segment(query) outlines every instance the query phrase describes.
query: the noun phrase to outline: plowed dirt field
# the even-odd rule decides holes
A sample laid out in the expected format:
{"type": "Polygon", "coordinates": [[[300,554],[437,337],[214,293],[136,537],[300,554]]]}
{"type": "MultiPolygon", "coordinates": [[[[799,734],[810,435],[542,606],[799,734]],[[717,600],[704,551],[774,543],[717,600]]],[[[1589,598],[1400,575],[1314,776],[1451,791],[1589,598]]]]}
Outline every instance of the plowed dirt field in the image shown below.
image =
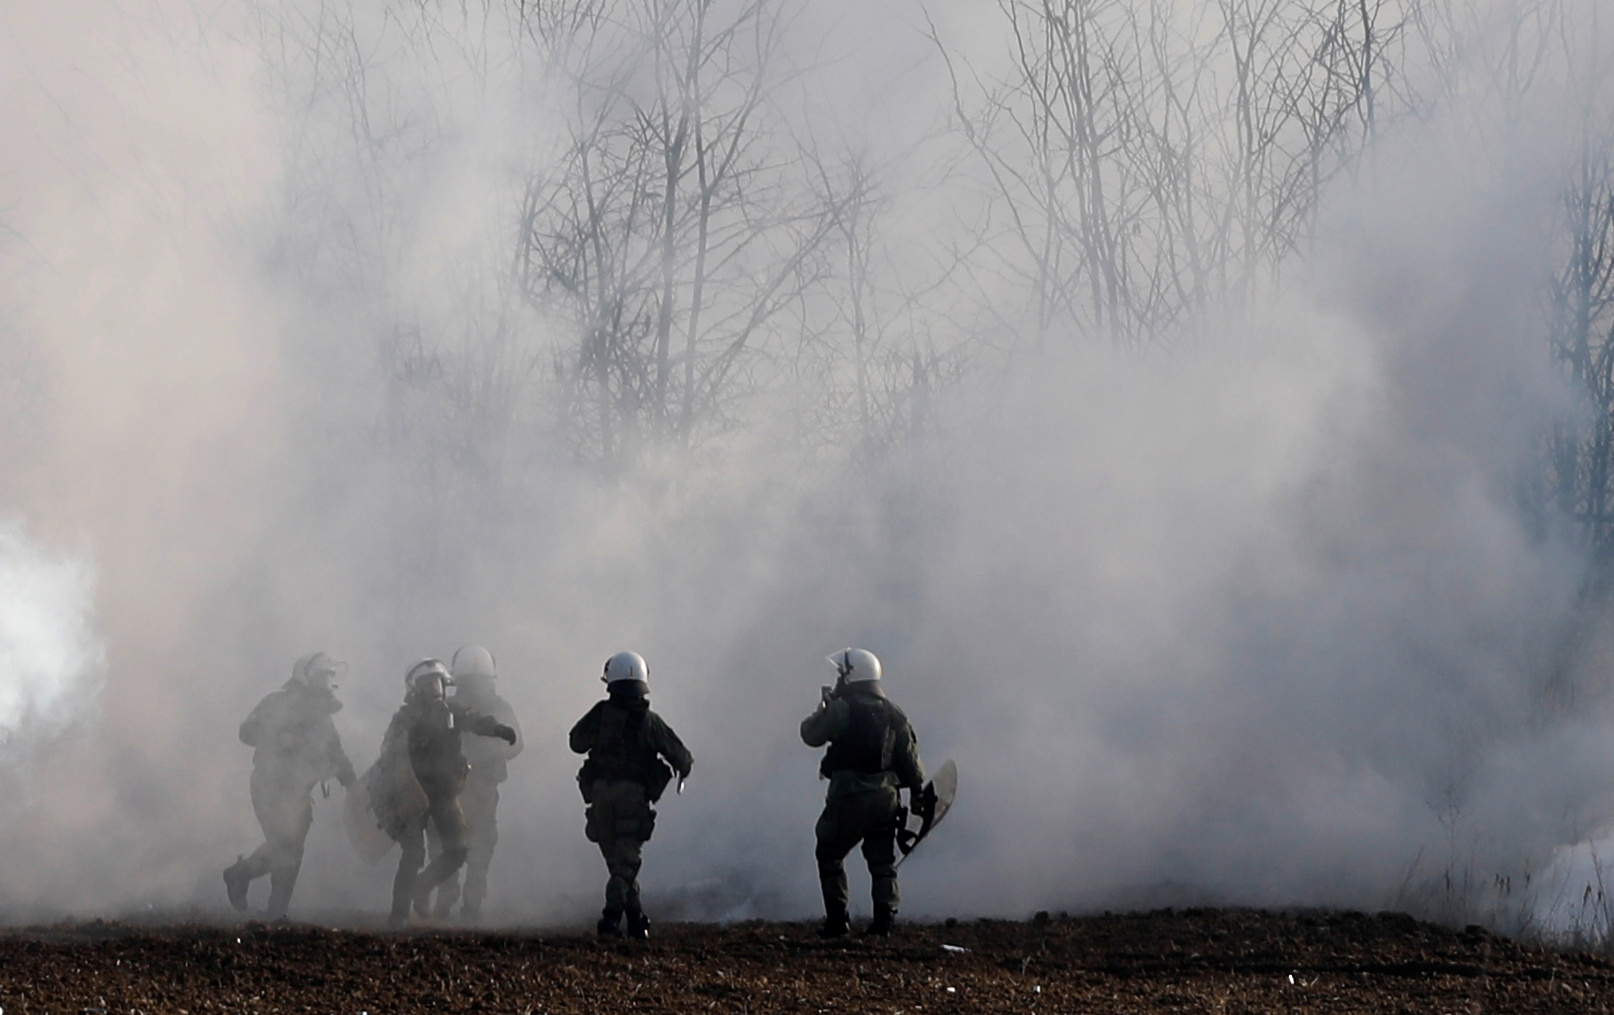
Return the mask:
{"type": "Polygon", "coordinates": [[[1013,922],[979,921],[903,925],[895,938],[819,941],[808,924],[658,925],[649,944],[604,943],[580,932],[354,931],[304,925],[138,926],[91,922],[0,931],[0,1007],[5,1015],[90,1015],[309,1012],[360,1015],[431,1012],[566,1013],[1074,1012],[1355,1013],[1604,1012],[1614,1004],[1614,966],[1599,956],[1521,946],[1478,931],[1457,933],[1397,914],[1317,913],[1282,914],[1237,910],[1167,910],[1151,913],[1013,922]]]}

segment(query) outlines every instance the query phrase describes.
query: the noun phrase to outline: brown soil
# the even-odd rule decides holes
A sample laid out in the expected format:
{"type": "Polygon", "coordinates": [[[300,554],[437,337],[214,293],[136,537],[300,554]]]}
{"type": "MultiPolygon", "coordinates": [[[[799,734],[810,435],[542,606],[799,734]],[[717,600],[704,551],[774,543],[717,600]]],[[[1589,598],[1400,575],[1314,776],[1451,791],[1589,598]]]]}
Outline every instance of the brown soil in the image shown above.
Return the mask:
{"type": "Polygon", "coordinates": [[[302,925],[140,927],[99,922],[16,929],[0,934],[0,1005],[5,1015],[254,1012],[307,1012],[380,1015],[420,1012],[574,1013],[614,1012],[1214,1012],[1218,1013],[1607,1012],[1614,1001],[1614,966],[1599,956],[1521,946],[1476,929],[1459,934],[1397,914],[1317,913],[1281,914],[1235,910],[1168,910],[1154,913],[1014,922],[982,921],[902,926],[895,938],[822,942],[805,923],[658,926],[650,944],[602,943],[575,931],[510,933],[342,931],[302,925]]]}

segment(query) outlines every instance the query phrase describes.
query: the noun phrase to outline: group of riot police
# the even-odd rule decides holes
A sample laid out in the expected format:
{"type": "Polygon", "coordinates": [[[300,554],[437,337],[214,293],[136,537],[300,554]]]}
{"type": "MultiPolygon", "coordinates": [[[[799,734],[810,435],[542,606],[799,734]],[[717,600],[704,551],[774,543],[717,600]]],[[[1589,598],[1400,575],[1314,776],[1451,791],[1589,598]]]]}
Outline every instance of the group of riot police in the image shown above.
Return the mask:
{"type": "MultiPolygon", "coordinates": [[[[426,658],[407,670],[404,701],[390,722],[376,763],[360,777],[343,750],[332,716],[342,707],[334,692],[346,665],[320,651],[298,659],[286,684],[263,699],[240,726],[240,740],[254,748],[251,800],[266,841],[222,873],[230,903],[244,912],[251,881],[269,875],[268,918],[285,918],[312,821],[312,790],[334,778],[378,834],[401,846],[389,923],[401,927],[415,916],[439,920],[478,920],[497,836],[496,811],[507,764],[524,746],[513,709],[495,692],[496,668],[492,653],[474,644],[457,650],[449,664],[426,658]]],[[[890,935],[898,909],[897,844],[904,811],[898,791],[908,789],[912,809],[919,810],[925,775],[912,725],[884,692],[880,660],[868,650],[849,648],[830,657],[839,678],[801,725],[801,738],[810,747],[828,746],[819,770],[830,786],[816,829],[816,855],[826,915],[820,934],[834,938],[850,933],[845,857],[860,844],[870,870],[874,911],[867,934],[890,935]]],[[[607,692],[569,731],[570,748],[587,757],[577,777],[586,806],[585,835],[600,848],[609,874],[597,932],[603,937],[645,939],[649,932],[638,883],[642,848],[653,832],[656,803],[676,776],[680,789],[691,770],[693,757],[672,728],[649,707],[649,668],[637,652],[621,652],[607,659],[602,676],[607,692]]]]}

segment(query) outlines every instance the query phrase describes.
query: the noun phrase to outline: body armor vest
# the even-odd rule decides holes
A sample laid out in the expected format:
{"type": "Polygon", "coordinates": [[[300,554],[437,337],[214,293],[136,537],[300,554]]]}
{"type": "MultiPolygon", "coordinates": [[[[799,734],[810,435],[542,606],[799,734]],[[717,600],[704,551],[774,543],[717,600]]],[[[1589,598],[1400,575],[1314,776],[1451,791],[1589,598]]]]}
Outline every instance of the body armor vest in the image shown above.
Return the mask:
{"type": "Polygon", "coordinates": [[[849,706],[850,729],[847,734],[832,741],[820,765],[820,774],[827,778],[837,771],[847,770],[872,775],[891,770],[893,754],[898,733],[905,719],[897,708],[886,699],[849,695],[844,699],[849,706]]]}
{"type": "Polygon", "coordinates": [[[608,699],[601,704],[596,742],[579,774],[579,782],[586,784],[598,779],[634,781],[645,787],[651,801],[658,799],[671,777],[671,770],[659,758],[648,736],[648,707],[625,708],[608,699]]]}
{"type": "Polygon", "coordinates": [[[456,783],[463,781],[469,768],[461,747],[459,719],[444,700],[429,700],[415,704],[408,731],[407,750],[412,769],[421,782],[444,780],[456,783]]]}

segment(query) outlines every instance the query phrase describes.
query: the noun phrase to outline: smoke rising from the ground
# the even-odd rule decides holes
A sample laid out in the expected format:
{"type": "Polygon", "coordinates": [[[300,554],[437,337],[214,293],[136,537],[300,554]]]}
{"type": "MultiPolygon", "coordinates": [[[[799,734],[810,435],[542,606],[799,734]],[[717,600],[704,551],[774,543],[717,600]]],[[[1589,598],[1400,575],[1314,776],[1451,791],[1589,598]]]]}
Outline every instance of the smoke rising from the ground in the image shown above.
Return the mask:
{"type": "MultiPolygon", "coordinates": [[[[645,863],[647,893],[699,916],[807,915],[817,906],[810,831],[822,788],[795,728],[831,676],[822,657],[847,643],[877,651],[931,766],[957,758],[961,799],[948,825],[904,871],[905,912],[995,914],[1179,899],[1440,908],[1424,889],[1452,869],[1479,878],[1528,870],[1608,823],[1604,625],[1576,611],[1588,564],[1565,523],[1526,504],[1542,431],[1583,411],[1549,359],[1536,313],[1561,169],[1574,152],[1550,73],[1517,109],[1457,82],[1419,121],[1384,130],[1371,155],[1328,185],[1307,255],[1242,318],[1209,312],[1170,347],[1126,352],[1065,327],[1017,345],[1004,336],[1015,269],[971,256],[1006,228],[980,195],[985,172],[939,140],[955,102],[927,31],[993,74],[996,23],[968,4],[890,17],[849,10],[784,22],[791,67],[765,115],[830,157],[841,121],[869,164],[893,175],[879,203],[893,277],[883,384],[931,371],[858,422],[850,369],[819,341],[778,341],[751,362],[703,440],[645,446],[608,469],[582,464],[559,380],[572,337],[564,312],[518,295],[507,245],[523,190],[558,165],[573,107],[502,15],[393,15],[387,6],[148,3],[8,12],[0,23],[0,129],[31,141],[0,156],[0,352],[18,389],[5,407],[0,505],[45,546],[85,546],[98,572],[95,616],[108,667],[99,700],[94,636],[76,626],[73,711],[98,721],[52,741],[0,805],[0,905],[17,914],[223,905],[219,869],[258,843],[235,726],[302,653],[321,648],[352,663],[336,724],[360,769],[372,761],[409,663],[475,641],[494,651],[529,744],[506,783],[490,911],[500,920],[572,920],[594,907],[603,866],[586,840],[564,732],[597,696],[603,658],[628,647],[650,659],[654,703],[696,754],[689,791],[666,801],[645,863]]],[[[337,804],[319,799],[296,907],[381,909],[391,862],[365,869],[342,842],[337,804]]],[[[88,572],[18,545],[17,562],[82,597],[88,572]]],[[[826,311],[807,293],[770,325],[778,336],[826,311]]],[[[68,703],[32,678],[19,686],[40,714],[68,703]]]]}
{"type": "Polygon", "coordinates": [[[0,525],[0,670],[0,750],[11,764],[24,759],[25,738],[53,734],[81,717],[99,691],[105,665],[105,650],[95,632],[92,612],[94,577],[88,562],[74,557],[52,558],[30,542],[20,527],[13,523],[0,525]]]}

